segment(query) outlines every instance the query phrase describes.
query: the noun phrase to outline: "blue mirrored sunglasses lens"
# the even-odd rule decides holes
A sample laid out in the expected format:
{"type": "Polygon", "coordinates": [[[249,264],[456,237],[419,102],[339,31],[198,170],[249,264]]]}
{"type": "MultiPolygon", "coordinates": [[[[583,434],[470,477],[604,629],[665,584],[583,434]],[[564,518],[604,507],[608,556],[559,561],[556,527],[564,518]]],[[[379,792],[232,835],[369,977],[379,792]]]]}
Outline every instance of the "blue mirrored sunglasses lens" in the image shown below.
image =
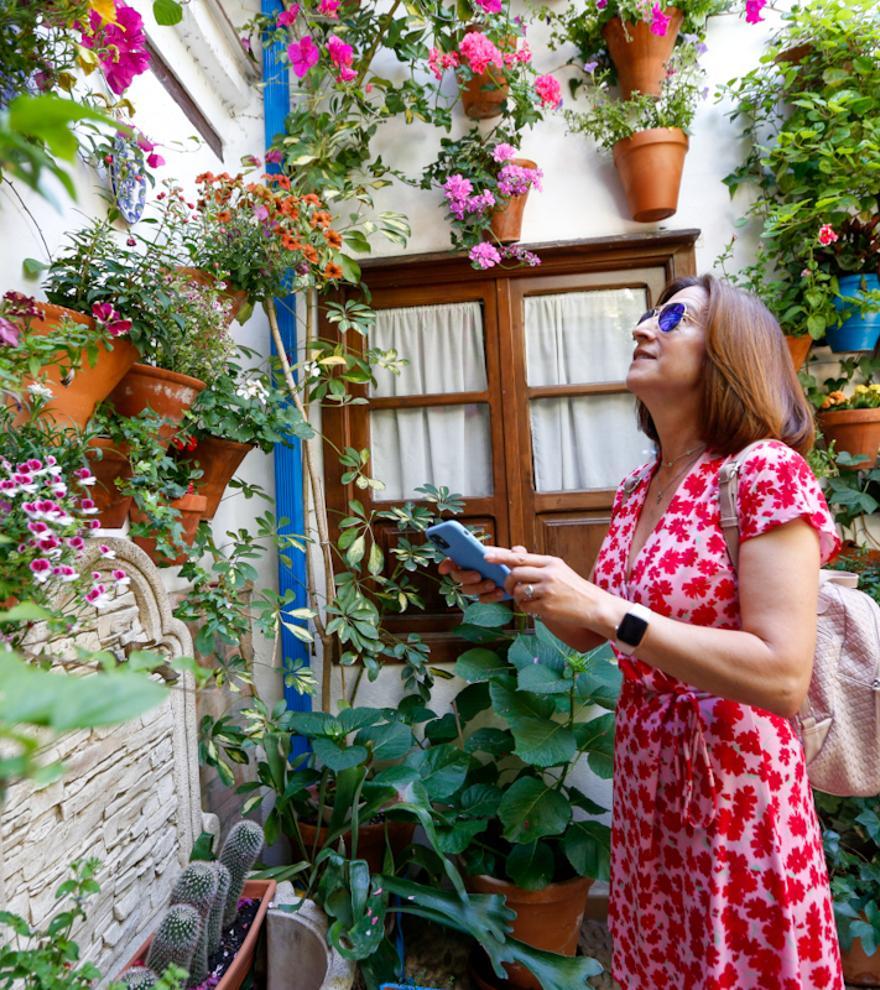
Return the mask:
{"type": "Polygon", "coordinates": [[[659,315],[658,324],[662,332],[669,332],[678,326],[684,316],[685,310],[685,306],[680,303],[673,303],[663,308],[659,315]]]}

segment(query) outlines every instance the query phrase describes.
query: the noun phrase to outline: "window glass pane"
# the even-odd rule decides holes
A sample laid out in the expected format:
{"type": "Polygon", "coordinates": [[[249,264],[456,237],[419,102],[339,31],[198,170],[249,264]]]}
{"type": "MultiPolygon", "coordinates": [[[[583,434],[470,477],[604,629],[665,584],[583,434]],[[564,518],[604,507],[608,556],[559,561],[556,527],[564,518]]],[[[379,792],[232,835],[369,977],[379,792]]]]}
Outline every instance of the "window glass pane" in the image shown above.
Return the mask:
{"type": "Polygon", "coordinates": [[[583,490],[616,488],[623,477],[638,465],[650,459],[653,449],[651,441],[636,428],[635,398],[629,394],[584,396],[533,400],[530,404],[530,411],[535,488],[538,492],[583,490]]]}
{"type": "Polygon", "coordinates": [[[489,496],[493,493],[489,408],[483,404],[456,405],[374,411],[370,418],[373,471],[375,477],[385,483],[385,489],[374,496],[376,500],[398,500],[421,497],[414,489],[424,484],[444,485],[465,497],[489,496]]]}
{"type": "Polygon", "coordinates": [[[399,356],[409,361],[399,376],[380,368],[376,372],[377,385],[370,394],[377,397],[452,393],[464,391],[484,391],[487,387],[482,311],[480,302],[461,303],[378,310],[376,324],[369,338],[370,346],[382,349],[395,349],[399,356]]]}
{"type": "Polygon", "coordinates": [[[632,331],[638,319],[649,306],[645,289],[621,288],[526,297],[524,311],[528,386],[542,386],[619,381],[624,380],[634,347],[632,331]]]}

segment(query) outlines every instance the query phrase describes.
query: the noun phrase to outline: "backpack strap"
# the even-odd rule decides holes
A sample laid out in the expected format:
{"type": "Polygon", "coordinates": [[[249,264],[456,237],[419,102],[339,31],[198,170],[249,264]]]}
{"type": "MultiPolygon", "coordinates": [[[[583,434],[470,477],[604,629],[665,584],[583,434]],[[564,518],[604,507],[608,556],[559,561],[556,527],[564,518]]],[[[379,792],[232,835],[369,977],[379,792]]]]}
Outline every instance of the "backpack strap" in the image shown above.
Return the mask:
{"type": "Polygon", "coordinates": [[[759,440],[748,445],[722,465],[719,474],[719,487],[720,521],[728,551],[735,570],[738,566],[739,548],[739,530],[737,510],[737,497],[739,473],[743,464],[750,451],[766,440],[759,440]]]}
{"type": "Polygon", "coordinates": [[[648,462],[634,475],[626,480],[623,486],[623,490],[624,496],[628,498],[650,473],[654,466],[654,462],[648,462]]]}

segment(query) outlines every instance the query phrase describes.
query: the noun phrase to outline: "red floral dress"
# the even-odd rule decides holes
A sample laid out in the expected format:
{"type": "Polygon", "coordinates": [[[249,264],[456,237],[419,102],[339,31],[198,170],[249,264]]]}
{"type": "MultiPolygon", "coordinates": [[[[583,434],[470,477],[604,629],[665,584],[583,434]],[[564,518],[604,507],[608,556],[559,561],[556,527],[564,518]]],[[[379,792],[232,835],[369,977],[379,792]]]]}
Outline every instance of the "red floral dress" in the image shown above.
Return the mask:
{"type": "MultiPolygon", "coordinates": [[[[612,973],[624,990],[843,990],[843,979],[821,839],[801,746],[788,719],[700,691],[632,657],[618,656],[624,677],[616,723],[610,923],[614,946],[612,973]]],[[[597,558],[593,580],[604,589],[682,622],[728,629],[741,628],[736,576],[720,525],[717,475],[726,458],[706,451],[682,481],[666,511],[626,573],[631,542],[653,472],[640,469],[628,477],[642,478],[629,495],[618,490],[608,533],[597,558]]],[[[800,517],[818,532],[823,563],[838,546],[834,525],[817,482],[801,456],[780,442],[770,440],[752,449],[741,469],[737,504],[741,541],[800,517]]]]}

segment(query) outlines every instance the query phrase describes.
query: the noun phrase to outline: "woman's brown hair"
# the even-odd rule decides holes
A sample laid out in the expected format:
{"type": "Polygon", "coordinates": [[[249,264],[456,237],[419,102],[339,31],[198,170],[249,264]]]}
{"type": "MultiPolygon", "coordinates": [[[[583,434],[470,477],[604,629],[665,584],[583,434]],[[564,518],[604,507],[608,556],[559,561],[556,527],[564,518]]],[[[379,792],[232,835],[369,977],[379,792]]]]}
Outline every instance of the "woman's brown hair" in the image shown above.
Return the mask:
{"type": "MultiPolygon", "coordinates": [[[[698,286],[707,294],[708,301],[701,320],[705,336],[705,353],[701,418],[702,438],[710,448],[724,454],[736,453],[754,441],[769,438],[780,440],[804,455],[813,447],[814,433],[813,414],[796,376],[784,337],[777,321],[757,297],[711,275],[681,277],[668,284],[656,302],[660,306],[685,287],[698,286]]],[[[639,427],[655,442],[659,440],[652,418],[642,402],[637,402],[639,427]]]]}

